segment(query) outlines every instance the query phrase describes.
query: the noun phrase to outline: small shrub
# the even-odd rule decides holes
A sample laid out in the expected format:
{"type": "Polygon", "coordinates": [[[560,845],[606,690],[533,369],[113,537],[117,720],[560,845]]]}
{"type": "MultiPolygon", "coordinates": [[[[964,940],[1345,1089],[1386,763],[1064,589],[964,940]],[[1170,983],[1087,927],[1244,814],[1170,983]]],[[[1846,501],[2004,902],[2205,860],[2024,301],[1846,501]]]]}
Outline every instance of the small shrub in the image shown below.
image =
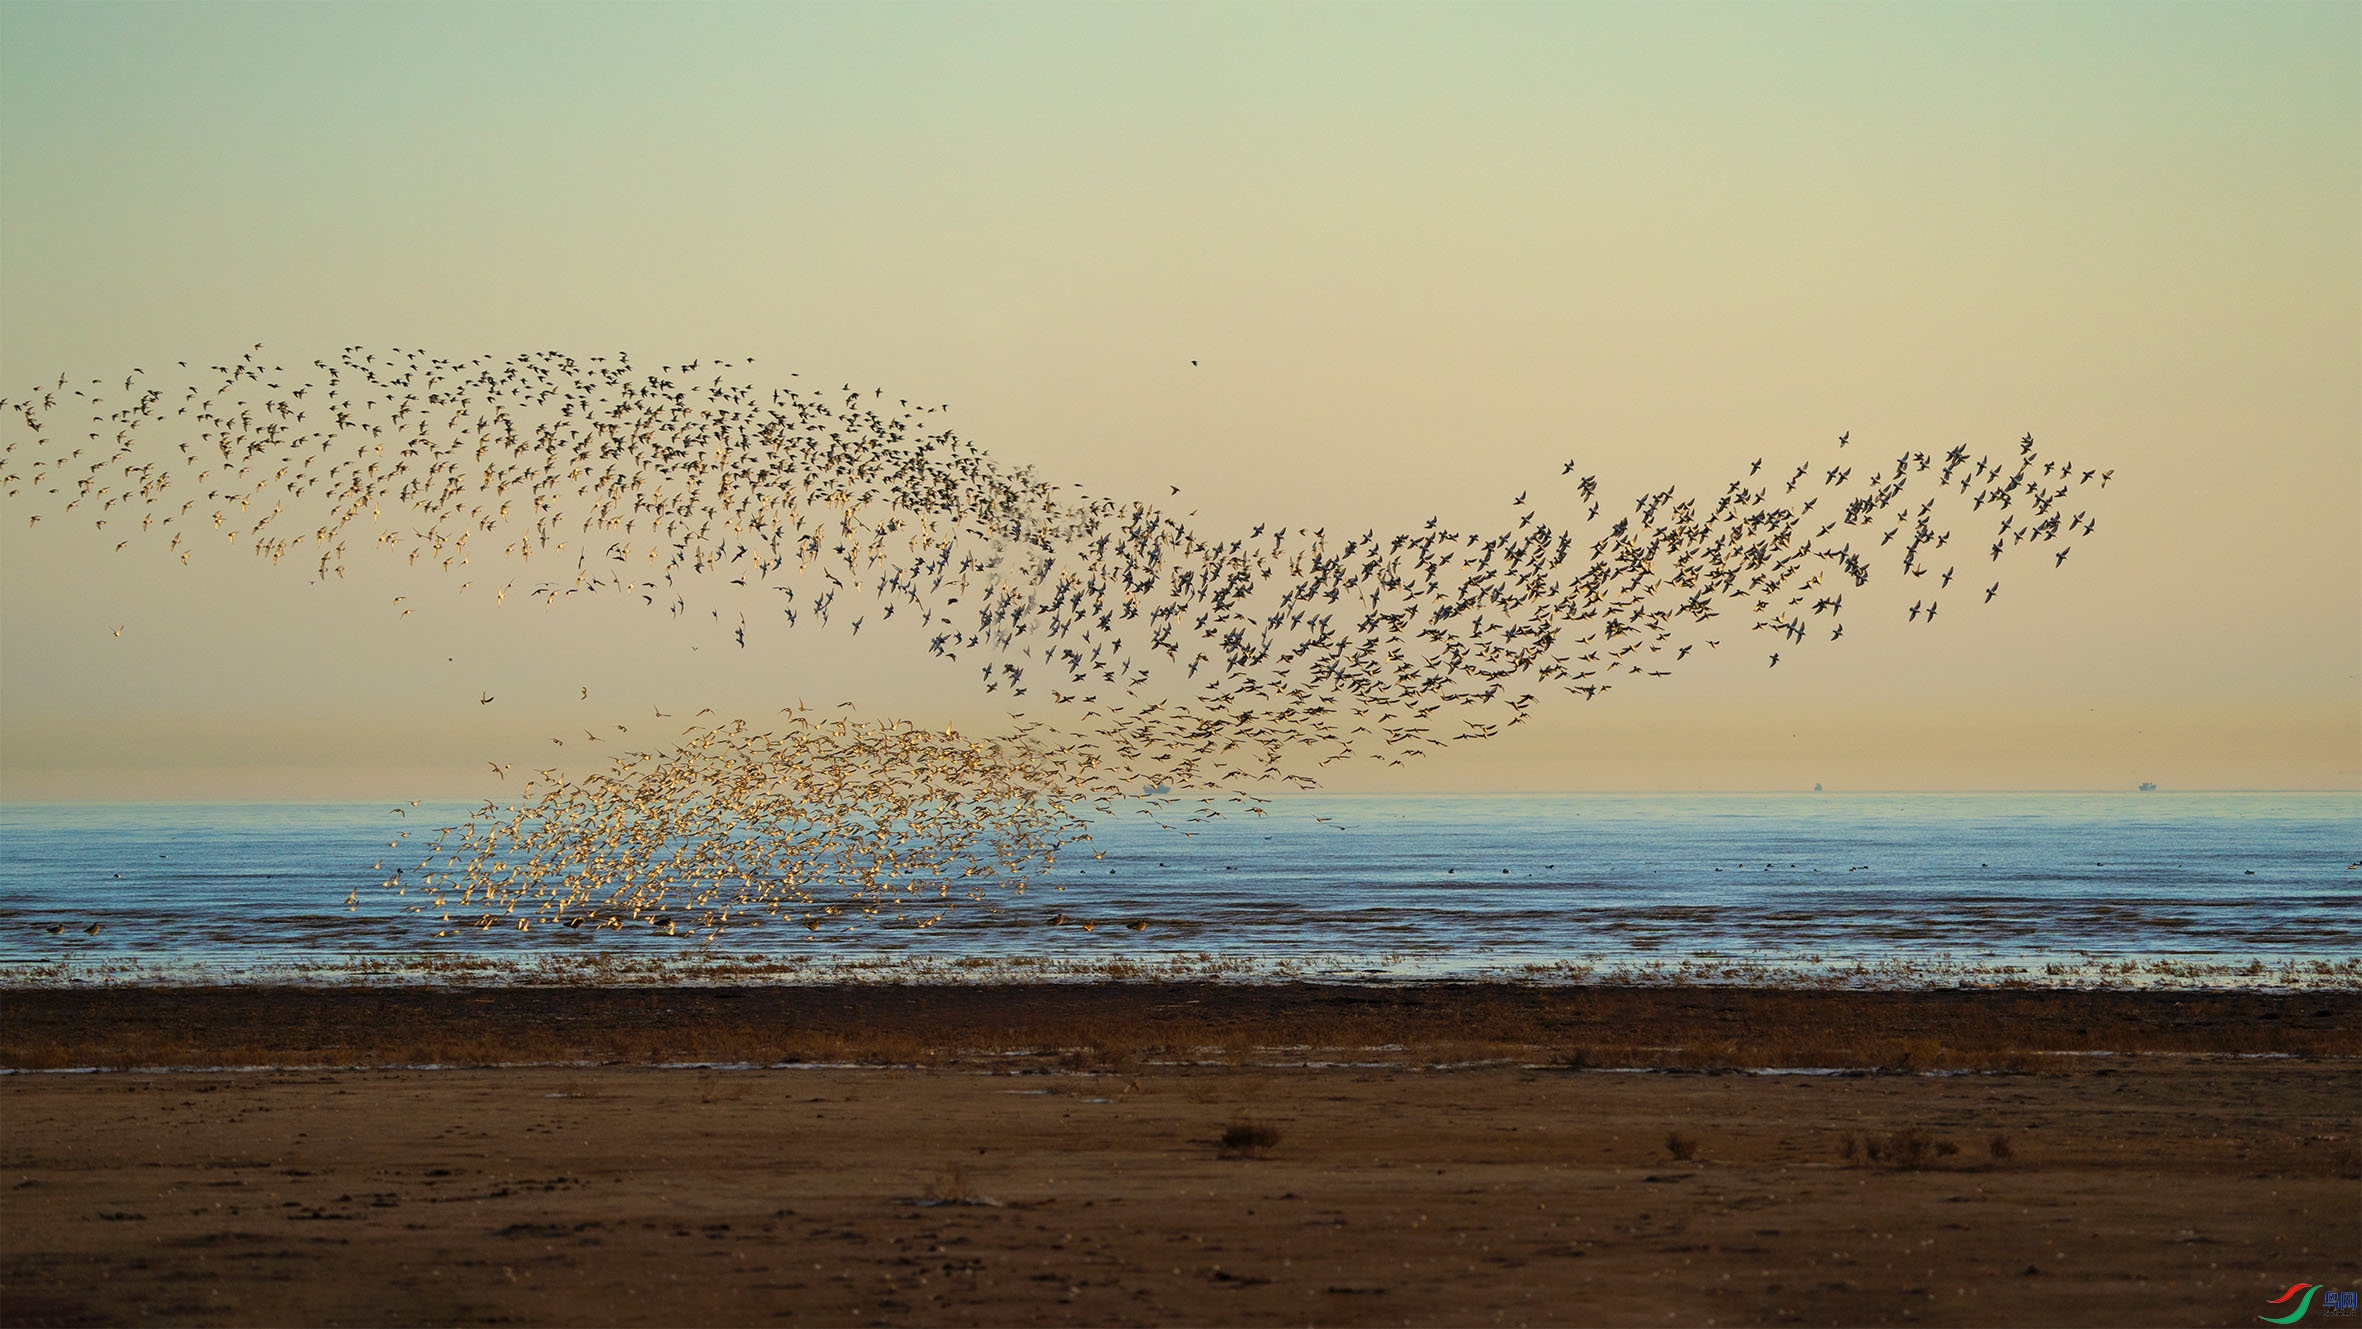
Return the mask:
{"type": "Polygon", "coordinates": [[[1674,1160],[1686,1162],[1694,1158],[1699,1144],[1695,1138],[1676,1131],[1668,1134],[1665,1143],[1666,1150],[1674,1160]]]}
{"type": "MultiPolygon", "coordinates": [[[[1959,1151],[1957,1144],[1934,1136],[1922,1128],[1914,1126],[1885,1136],[1867,1135],[1861,1137],[1860,1151],[1870,1163],[1908,1170],[1928,1167],[1935,1158],[1956,1155],[1959,1151]]],[[[1849,1160],[1852,1156],[1849,1139],[1843,1153],[1849,1160]]]]}
{"type": "Polygon", "coordinates": [[[1251,1154],[1266,1151],[1276,1145],[1281,1138],[1279,1130],[1267,1123],[1251,1120],[1228,1123],[1219,1139],[1224,1152],[1235,1154],[1251,1154]]]}
{"type": "Polygon", "coordinates": [[[2007,1162],[2013,1159],[2015,1155],[2012,1142],[2006,1134],[1996,1133],[1989,1138],[1987,1145],[1989,1156],[1996,1162],[2007,1162]]]}

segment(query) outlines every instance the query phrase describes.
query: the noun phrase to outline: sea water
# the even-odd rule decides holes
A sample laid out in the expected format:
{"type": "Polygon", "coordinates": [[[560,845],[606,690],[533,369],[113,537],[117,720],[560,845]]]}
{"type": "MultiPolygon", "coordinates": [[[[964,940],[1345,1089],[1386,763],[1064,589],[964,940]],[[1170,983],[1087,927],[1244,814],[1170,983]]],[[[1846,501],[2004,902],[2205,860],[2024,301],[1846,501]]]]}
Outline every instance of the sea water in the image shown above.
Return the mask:
{"type": "Polygon", "coordinates": [[[433,828],[466,819],[467,805],[16,805],[0,809],[0,982],[345,981],[762,981],[1153,977],[1450,978],[1611,981],[2362,987],[2362,794],[1291,796],[1190,821],[1137,806],[1103,814],[1018,896],[1005,889],[924,929],[917,912],[836,919],[817,933],[776,920],[709,938],[644,930],[457,928],[380,885],[398,869],[415,869],[433,828]]]}

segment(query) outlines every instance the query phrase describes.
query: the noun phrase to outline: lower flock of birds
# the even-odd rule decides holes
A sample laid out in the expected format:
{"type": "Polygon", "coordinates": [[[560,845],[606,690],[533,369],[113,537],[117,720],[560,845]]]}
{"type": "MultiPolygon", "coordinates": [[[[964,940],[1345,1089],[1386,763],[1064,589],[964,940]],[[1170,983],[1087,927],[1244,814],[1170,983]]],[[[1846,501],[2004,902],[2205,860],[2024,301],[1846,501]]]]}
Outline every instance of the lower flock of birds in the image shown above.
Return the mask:
{"type": "Polygon", "coordinates": [[[682,616],[725,587],[763,592],[782,627],[918,617],[933,654],[978,670],[977,686],[1016,701],[1008,734],[985,738],[788,709],[785,725],[695,724],[673,745],[574,776],[547,769],[518,798],[441,832],[424,862],[387,880],[438,928],[638,928],[701,937],[768,921],[826,930],[880,920],[927,927],[958,906],[1021,890],[1100,812],[1134,800],[1158,817],[1259,811],[1258,789],[1313,786],[1322,767],[1360,757],[1398,765],[1524,721],[1552,693],[1593,699],[1760,632],[1768,668],[1809,642],[1841,639],[1846,591],[1891,574],[1915,596],[1907,620],[1932,622],[1957,577],[1971,605],[1995,599],[1992,565],[2031,544],[2057,568],[2097,521],[2076,496],[2113,473],[2040,456],[2031,437],[1991,455],[1911,450],[1872,459],[1841,435],[1834,462],[1748,470],[1712,495],[1647,492],[1617,507],[1569,460],[1556,499],[1514,498],[1500,529],[1338,533],[1281,524],[1208,535],[1150,502],[1092,498],[1011,469],[932,419],[938,409],[859,390],[753,385],[728,361],[637,371],[623,355],[579,359],[554,352],[462,360],[354,347],[289,370],[255,349],[226,365],[50,385],[0,402],[13,427],[0,457],[0,484],[29,522],[88,520],[120,550],[151,541],[183,563],[214,541],[340,578],[357,542],[430,564],[496,596],[630,595],[682,616]]]}

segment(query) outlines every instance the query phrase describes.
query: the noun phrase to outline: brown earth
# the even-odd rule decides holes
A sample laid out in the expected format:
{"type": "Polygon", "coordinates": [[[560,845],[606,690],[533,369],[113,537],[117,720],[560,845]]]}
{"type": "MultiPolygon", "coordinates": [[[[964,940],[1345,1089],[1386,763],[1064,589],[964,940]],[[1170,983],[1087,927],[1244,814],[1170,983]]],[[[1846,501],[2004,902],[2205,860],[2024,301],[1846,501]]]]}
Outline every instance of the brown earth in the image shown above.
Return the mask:
{"type": "Polygon", "coordinates": [[[497,1057],[558,1047],[650,1053],[588,1066],[19,1074],[0,1078],[0,1320],[8,1324],[553,1323],[878,1324],[1380,1323],[2247,1324],[2290,1282],[2362,1283],[2362,1074],[2354,997],[2034,993],[1773,993],[1712,990],[1327,989],[798,989],[745,992],[263,990],[15,992],[0,1000],[0,1059],[14,1065],[392,1061],[467,1043],[497,1057]],[[1790,1075],[1680,1068],[1684,1059],[1741,1063],[1748,1047],[1834,1047],[1848,1029],[1933,1061],[1984,1059],[2001,1070],[1790,1075]],[[749,1053],[857,1047],[917,1046],[925,1065],[659,1069],[690,1045],[749,1053]],[[2277,1042],[2281,1057],[2243,1056],[2227,1020],[2277,1042]],[[1439,1059],[1451,1048],[1504,1054],[1491,1062],[1439,1059]],[[1079,1020],[1111,1036],[1065,1042],[1079,1020]]]}

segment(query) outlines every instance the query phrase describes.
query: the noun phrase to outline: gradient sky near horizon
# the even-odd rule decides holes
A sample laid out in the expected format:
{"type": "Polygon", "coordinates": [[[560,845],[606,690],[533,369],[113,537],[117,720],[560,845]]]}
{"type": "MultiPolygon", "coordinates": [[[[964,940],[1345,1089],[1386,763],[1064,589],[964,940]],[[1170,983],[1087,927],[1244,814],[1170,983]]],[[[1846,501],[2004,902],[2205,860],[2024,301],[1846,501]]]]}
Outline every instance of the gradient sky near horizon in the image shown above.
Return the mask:
{"type": "MultiPolygon", "coordinates": [[[[1519,491],[1561,516],[1560,463],[1578,457],[1610,495],[1718,488],[1753,462],[1827,458],[1840,431],[1871,452],[2003,451],[2031,431],[2046,453],[2117,470],[2065,567],[2020,566],[1995,604],[1914,625],[1894,584],[1872,585],[1842,642],[1768,670],[1747,650],[1593,704],[1564,697],[1527,725],[1428,765],[1417,787],[1451,789],[2362,788],[2362,8],[2351,4],[1288,6],[57,5],[0,3],[0,390],[265,348],[290,363],[359,343],[453,355],[626,351],[643,364],[755,356],[753,379],[852,382],[951,407],[951,425],[1008,462],[1112,496],[1179,496],[1208,525],[1509,526],[1519,491]]],[[[497,607],[405,566],[362,566],[343,584],[223,551],[182,568],[165,551],[0,510],[0,798],[485,797],[501,792],[488,761],[548,763],[548,735],[678,707],[762,715],[792,700],[985,726],[997,700],[902,636],[827,628],[729,636],[628,604],[497,607]]],[[[1409,787],[1352,769],[1333,788],[1409,787]]]]}

